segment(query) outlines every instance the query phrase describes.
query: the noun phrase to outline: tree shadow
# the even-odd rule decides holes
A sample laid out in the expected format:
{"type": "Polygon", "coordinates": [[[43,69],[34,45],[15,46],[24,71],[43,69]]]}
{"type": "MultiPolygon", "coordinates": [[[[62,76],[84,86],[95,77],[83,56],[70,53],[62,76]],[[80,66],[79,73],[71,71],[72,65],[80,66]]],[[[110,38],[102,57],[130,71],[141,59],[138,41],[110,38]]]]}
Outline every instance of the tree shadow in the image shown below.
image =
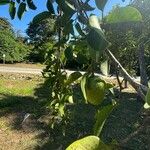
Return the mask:
{"type": "MultiPolygon", "coordinates": [[[[77,139],[81,138],[85,136],[93,134],[93,125],[95,121],[95,115],[96,107],[88,104],[85,104],[80,101],[74,105],[66,105],[66,112],[68,117],[65,122],[59,122],[55,125],[53,129],[51,127],[49,123],[38,121],[41,116],[48,117],[49,120],[51,116],[50,111],[46,109],[48,93],[49,88],[47,88],[47,84],[41,84],[35,91],[35,97],[24,96],[17,96],[0,94],[1,95],[0,102],[0,117],[4,116],[8,116],[10,114],[14,114],[13,122],[12,120],[11,125],[12,130],[24,130],[30,132],[33,130],[42,130],[42,132],[38,134],[35,138],[39,141],[37,145],[32,149],[39,150],[49,150],[47,149],[57,150],[57,149],[61,150],[65,149],[68,145],[77,139]],[[24,118],[27,113],[32,115],[30,117],[24,126],[22,126],[22,122],[24,118]]],[[[101,135],[102,139],[107,143],[111,142],[114,139],[118,141],[118,142],[123,139],[132,132],[136,130],[136,126],[142,122],[141,113],[140,111],[143,105],[142,101],[137,101],[137,95],[134,93],[125,93],[124,91],[118,101],[119,105],[112,113],[109,117],[105,124],[103,131],[101,135]]],[[[130,142],[128,146],[134,149],[136,148],[140,150],[147,144],[145,139],[148,138],[148,135],[140,135],[140,141],[133,139],[130,142]]],[[[77,86],[74,90],[76,99],[83,99],[78,87],[77,86]]]]}
{"type": "MultiPolygon", "coordinates": [[[[13,119],[10,126],[14,130],[21,130],[22,128],[22,123],[25,117],[25,115],[30,114],[30,118],[33,120],[37,119],[40,116],[45,113],[45,107],[44,109],[45,104],[44,100],[42,103],[41,101],[39,102],[36,98],[28,96],[17,96],[4,94],[0,94],[1,95],[0,104],[0,117],[12,115],[13,116],[12,119],[13,119]]],[[[33,126],[31,126],[33,129],[35,125],[36,129],[39,125],[39,123],[36,127],[36,123],[32,123],[33,126]]],[[[29,127],[30,129],[30,126],[29,127]]]]}
{"type": "MultiPolygon", "coordinates": [[[[112,140],[115,140],[119,142],[126,138],[127,136],[137,130],[143,123],[144,117],[142,116],[143,110],[143,102],[138,100],[137,99],[137,94],[135,93],[130,93],[122,92],[119,101],[119,105],[112,113],[106,121],[102,134],[102,140],[103,138],[106,143],[112,142],[112,140]]],[[[148,144],[147,139],[149,136],[149,135],[144,133],[140,133],[135,137],[131,138],[127,146],[132,149],[145,150],[146,150],[147,144],[148,144]]]]}

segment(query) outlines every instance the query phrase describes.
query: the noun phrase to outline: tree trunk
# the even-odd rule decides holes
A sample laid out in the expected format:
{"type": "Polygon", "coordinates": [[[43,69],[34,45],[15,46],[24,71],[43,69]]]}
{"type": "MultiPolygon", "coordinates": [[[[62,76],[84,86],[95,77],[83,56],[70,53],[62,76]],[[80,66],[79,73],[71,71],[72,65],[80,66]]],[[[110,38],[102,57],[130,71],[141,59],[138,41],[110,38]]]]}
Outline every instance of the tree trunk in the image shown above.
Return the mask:
{"type": "Polygon", "coordinates": [[[106,52],[107,54],[112,60],[119,68],[125,80],[127,80],[131,85],[137,92],[144,101],[144,99],[145,97],[142,91],[142,89],[145,93],[146,91],[147,93],[148,87],[137,82],[133,79],[123,67],[120,63],[115,57],[110,50],[107,49],[106,52]]]}
{"type": "Polygon", "coordinates": [[[147,77],[146,68],[144,56],[144,47],[143,43],[139,45],[138,51],[138,55],[140,70],[140,75],[141,79],[140,83],[143,85],[148,86],[148,81],[147,77]]]}

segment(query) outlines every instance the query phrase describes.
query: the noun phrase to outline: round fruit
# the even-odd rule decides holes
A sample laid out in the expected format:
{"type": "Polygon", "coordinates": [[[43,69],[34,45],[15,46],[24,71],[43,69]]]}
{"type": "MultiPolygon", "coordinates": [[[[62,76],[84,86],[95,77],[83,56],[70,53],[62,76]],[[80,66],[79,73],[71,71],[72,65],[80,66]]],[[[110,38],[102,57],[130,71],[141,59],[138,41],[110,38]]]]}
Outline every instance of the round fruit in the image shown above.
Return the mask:
{"type": "Polygon", "coordinates": [[[96,76],[92,76],[88,78],[86,84],[86,88],[85,86],[87,100],[88,102],[94,105],[98,105],[101,104],[104,99],[105,93],[105,82],[98,77],[96,76]]]}

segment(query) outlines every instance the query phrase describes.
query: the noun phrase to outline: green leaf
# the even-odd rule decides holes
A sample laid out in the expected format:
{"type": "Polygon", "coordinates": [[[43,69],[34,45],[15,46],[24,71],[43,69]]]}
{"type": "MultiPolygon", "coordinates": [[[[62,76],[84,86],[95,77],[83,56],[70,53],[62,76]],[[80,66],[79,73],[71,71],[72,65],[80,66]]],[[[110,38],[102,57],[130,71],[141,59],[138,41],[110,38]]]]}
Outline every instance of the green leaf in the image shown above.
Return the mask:
{"type": "Polygon", "coordinates": [[[93,50],[98,51],[101,53],[109,46],[109,43],[106,39],[103,33],[100,29],[93,28],[92,30],[91,28],[91,30],[87,36],[87,41],[89,45],[93,50]]]}
{"type": "Polygon", "coordinates": [[[93,15],[92,14],[89,18],[89,24],[91,28],[91,30],[87,36],[87,41],[90,46],[93,50],[98,51],[101,53],[102,52],[108,47],[109,43],[106,39],[106,38],[100,26],[99,20],[98,20],[97,16],[93,15]]]}
{"type": "Polygon", "coordinates": [[[64,35],[69,35],[70,34],[74,35],[73,23],[72,25],[73,21],[72,19],[70,20],[69,21],[65,23],[65,26],[63,31],[64,35]]]}
{"type": "Polygon", "coordinates": [[[32,22],[34,23],[32,24],[37,24],[44,20],[45,19],[52,17],[51,16],[50,12],[49,11],[45,11],[40,13],[34,17],[32,22]]]}
{"type": "Polygon", "coordinates": [[[86,90],[85,87],[86,89],[86,84],[88,75],[89,74],[85,73],[82,78],[81,81],[80,85],[81,83],[81,88],[85,101],[87,102],[86,90]]]}
{"type": "Polygon", "coordinates": [[[20,1],[21,0],[16,0],[19,5],[20,1]]]}
{"type": "Polygon", "coordinates": [[[22,17],[26,9],[26,3],[22,2],[21,2],[19,6],[17,14],[19,19],[21,20],[22,17]]]}
{"type": "Polygon", "coordinates": [[[74,142],[68,147],[67,146],[66,150],[111,150],[110,147],[102,142],[99,137],[95,136],[94,136],[90,135],[92,136],[88,136],[74,142]]]}
{"type": "Polygon", "coordinates": [[[65,56],[67,59],[68,60],[72,60],[73,58],[73,52],[71,47],[67,47],[64,52],[65,56]]]}
{"type": "Polygon", "coordinates": [[[74,73],[70,74],[66,82],[66,85],[68,85],[74,82],[79,79],[82,75],[80,72],[72,72],[74,73]]]}
{"type": "Polygon", "coordinates": [[[55,11],[52,3],[51,0],[47,0],[47,1],[46,5],[49,12],[53,14],[55,14],[55,11]]]}
{"type": "Polygon", "coordinates": [[[110,83],[105,82],[105,88],[106,90],[110,90],[113,89],[114,85],[110,83]]]}
{"type": "Polygon", "coordinates": [[[86,56],[80,53],[79,54],[78,52],[77,57],[76,59],[79,64],[86,64],[88,61],[86,56]]]}
{"type": "Polygon", "coordinates": [[[27,0],[28,7],[33,10],[36,10],[37,8],[33,2],[33,0],[27,0]]]}
{"type": "Polygon", "coordinates": [[[58,109],[59,111],[59,113],[61,117],[65,115],[64,108],[65,106],[62,104],[60,104],[58,109]]]}
{"type": "Polygon", "coordinates": [[[145,97],[145,102],[144,107],[145,109],[149,109],[150,107],[150,90],[149,88],[145,97]]]}
{"type": "Polygon", "coordinates": [[[56,0],[56,2],[59,6],[62,11],[67,15],[71,17],[76,11],[73,5],[67,1],[63,0],[56,0]]]}
{"type": "Polygon", "coordinates": [[[145,99],[145,100],[150,106],[150,89],[148,89],[145,99]]]}
{"type": "Polygon", "coordinates": [[[109,69],[110,71],[108,60],[106,60],[102,62],[100,66],[100,69],[103,75],[104,74],[106,76],[110,75],[109,74],[109,69]]]}
{"type": "Polygon", "coordinates": [[[106,4],[108,0],[95,0],[95,1],[97,8],[101,10],[102,11],[103,11],[106,4]]]}
{"type": "Polygon", "coordinates": [[[81,36],[85,36],[84,32],[83,32],[79,23],[76,23],[75,26],[76,29],[81,36]]]}
{"type": "Polygon", "coordinates": [[[11,19],[14,19],[15,18],[16,10],[15,2],[11,1],[9,4],[9,12],[11,19]]]}
{"type": "Polygon", "coordinates": [[[51,14],[55,14],[54,8],[52,3],[51,0],[47,0],[47,4],[46,5],[48,10],[51,14]]]}
{"type": "Polygon", "coordinates": [[[85,11],[94,11],[92,10],[96,9],[91,6],[86,2],[84,3],[82,3],[81,8],[85,11]]]}
{"type": "Polygon", "coordinates": [[[127,7],[117,7],[110,13],[108,13],[110,14],[106,16],[106,22],[109,23],[114,23],[129,22],[137,22],[142,21],[142,16],[140,12],[135,8],[130,6],[125,6],[127,7]]]}
{"type": "Polygon", "coordinates": [[[94,135],[99,136],[100,135],[103,128],[105,122],[108,117],[112,111],[116,106],[116,102],[115,104],[110,104],[106,106],[104,106],[99,110],[98,111],[96,115],[96,122],[94,126],[94,135]]]}
{"type": "Polygon", "coordinates": [[[0,0],[0,5],[5,5],[11,2],[9,1],[11,0],[0,0]]]}

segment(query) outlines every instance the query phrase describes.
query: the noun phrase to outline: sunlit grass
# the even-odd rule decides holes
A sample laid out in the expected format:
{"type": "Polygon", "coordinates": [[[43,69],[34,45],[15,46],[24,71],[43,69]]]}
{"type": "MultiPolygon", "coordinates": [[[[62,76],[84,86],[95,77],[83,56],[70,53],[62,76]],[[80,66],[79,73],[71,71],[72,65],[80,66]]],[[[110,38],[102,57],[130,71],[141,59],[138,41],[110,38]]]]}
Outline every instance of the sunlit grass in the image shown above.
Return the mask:
{"type": "Polygon", "coordinates": [[[35,87],[37,86],[38,82],[33,80],[12,80],[0,79],[0,94],[18,95],[25,96],[32,96],[34,92],[35,87]]]}

